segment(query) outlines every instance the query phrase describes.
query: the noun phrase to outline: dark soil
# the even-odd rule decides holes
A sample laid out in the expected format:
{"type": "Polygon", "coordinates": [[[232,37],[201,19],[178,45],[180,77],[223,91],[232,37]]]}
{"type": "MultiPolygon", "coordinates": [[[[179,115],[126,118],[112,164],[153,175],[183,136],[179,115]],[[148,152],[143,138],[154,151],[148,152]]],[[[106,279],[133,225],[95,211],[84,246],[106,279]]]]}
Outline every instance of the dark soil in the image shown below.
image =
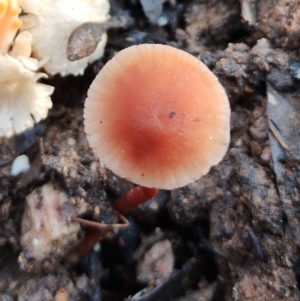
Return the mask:
{"type": "MultiPolygon", "coordinates": [[[[198,300],[204,301],[251,300],[300,300],[300,202],[300,142],[299,72],[300,0],[191,0],[187,1],[173,0],[165,1],[160,12],[161,1],[150,1],[156,4],[156,12],[145,13],[139,0],[111,0],[112,10],[110,15],[123,17],[124,25],[112,26],[108,31],[109,38],[104,57],[87,68],[84,75],[79,77],[53,77],[46,82],[55,87],[53,106],[47,119],[20,136],[0,140],[0,300],[10,301],[67,300],[134,300],[138,301],[171,300],[183,301],[198,300]],[[162,43],[188,51],[205,63],[217,76],[227,92],[231,106],[231,140],[228,152],[220,164],[199,180],[185,187],[171,191],[161,191],[157,197],[132,211],[128,218],[130,225],[127,230],[102,235],[93,249],[75,261],[69,262],[66,249],[60,254],[52,241],[53,252],[40,263],[31,258],[32,265],[20,266],[20,254],[26,255],[26,248],[21,244],[22,222],[26,206],[26,196],[47,183],[66,193],[70,199],[75,215],[104,224],[118,224],[118,216],[112,206],[114,200],[132,188],[133,184],[119,178],[105,168],[93,154],[86,139],[83,126],[83,107],[89,85],[103,65],[118,51],[132,45],[143,43],[162,43]],[[26,154],[30,160],[31,168],[29,172],[17,177],[10,177],[11,162],[20,154],[26,154]]],[[[81,231],[79,238],[87,234],[89,229],[81,231]]]]}

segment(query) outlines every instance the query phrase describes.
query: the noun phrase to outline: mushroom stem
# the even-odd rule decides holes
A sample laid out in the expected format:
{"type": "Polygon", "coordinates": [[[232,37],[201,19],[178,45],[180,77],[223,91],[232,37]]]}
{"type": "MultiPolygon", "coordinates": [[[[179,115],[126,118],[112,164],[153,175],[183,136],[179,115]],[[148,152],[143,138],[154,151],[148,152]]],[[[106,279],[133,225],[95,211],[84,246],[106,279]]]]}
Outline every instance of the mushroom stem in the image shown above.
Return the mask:
{"type": "Polygon", "coordinates": [[[113,206],[119,213],[123,215],[127,215],[130,211],[130,210],[147,201],[153,198],[157,195],[159,189],[155,188],[151,188],[142,186],[136,186],[128,192],[120,197],[114,202],[113,206]]]}

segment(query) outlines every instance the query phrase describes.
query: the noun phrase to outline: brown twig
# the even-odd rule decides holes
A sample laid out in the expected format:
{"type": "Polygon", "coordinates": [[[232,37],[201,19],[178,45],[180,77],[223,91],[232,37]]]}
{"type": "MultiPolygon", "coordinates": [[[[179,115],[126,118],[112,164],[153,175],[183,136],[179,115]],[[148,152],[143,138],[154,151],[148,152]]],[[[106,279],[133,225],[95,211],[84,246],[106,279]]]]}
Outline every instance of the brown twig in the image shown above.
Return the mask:
{"type": "Polygon", "coordinates": [[[71,262],[75,262],[81,257],[87,254],[95,245],[99,240],[104,239],[108,239],[112,237],[114,233],[122,229],[126,229],[129,225],[129,221],[122,215],[118,214],[119,222],[121,223],[113,224],[105,224],[97,222],[87,220],[75,217],[72,218],[72,222],[78,222],[81,226],[85,227],[85,231],[84,236],[80,243],[71,250],[66,256],[67,261],[71,262]]]}

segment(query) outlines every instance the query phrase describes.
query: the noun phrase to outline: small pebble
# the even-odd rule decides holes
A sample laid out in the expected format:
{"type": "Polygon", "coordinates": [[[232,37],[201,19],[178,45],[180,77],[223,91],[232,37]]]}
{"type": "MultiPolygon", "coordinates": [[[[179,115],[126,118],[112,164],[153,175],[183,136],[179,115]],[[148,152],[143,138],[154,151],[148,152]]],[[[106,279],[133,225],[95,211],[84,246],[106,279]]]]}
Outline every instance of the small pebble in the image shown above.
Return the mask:
{"type": "Polygon", "coordinates": [[[173,271],[174,260],[174,256],[171,243],[169,240],[165,239],[154,244],[145,254],[143,259],[138,263],[137,274],[137,279],[142,282],[146,283],[150,283],[150,282],[158,284],[161,283],[169,277],[173,271]]]}
{"type": "Polygon", "coordinates": [[[69,295],[67,291],[63,288],[60,288],[57,292],[54,298],[54,301],[68,301],[69,299],[69,295]]]}
{"type": "Polygon", "coordinates": [[[67,141],[69,146],[74,146],[76,143],[75,139],[71,138],[67,138],[69,139],[67,141]]]}
{"type": "Polygon", "coordinates": [[[299,62],[295,62],[297,63],[294,63],[289,67],[290,73],[293,77],[293,78],[298,79],[300,79],[300,64],[299,62]]]}
{"type": "Polygon", "coordinates": [[[84,274],[82,275],[76,279],[76,284],[77,288],[81,291],[85,291],[87,289],[88,285],[88,277],[84,274]]]}
{"type": "Polygon", "coordinates": [[[272,158],[272,156],[271,151],[269,146],[266,146],[263,150],[260,157],[262,158],[260,159],[266,163],[270,163],[270,162],[272,158]]]}
{"type": "Polygon", "coordinates": [[[167,25],[169,21],[168,17],[164,16],[160,16],[158,19],[157,24],[162,27],[167,25]]]}
{"type": "Polygon", "coordinates": [[[93,248],[93,249],[96,253],[100,253],[101,251],[101,245],[99,242],[95,244],[93,248]]]}
{"type": "Polygon", "coordinates": [[[11,172],[11,176],[16,176],[22,173],[26,172],[30,169],[30,165],[28,157],[25,155],[21,155],[17,157],[16,157],[12,164],[11,172]]]}

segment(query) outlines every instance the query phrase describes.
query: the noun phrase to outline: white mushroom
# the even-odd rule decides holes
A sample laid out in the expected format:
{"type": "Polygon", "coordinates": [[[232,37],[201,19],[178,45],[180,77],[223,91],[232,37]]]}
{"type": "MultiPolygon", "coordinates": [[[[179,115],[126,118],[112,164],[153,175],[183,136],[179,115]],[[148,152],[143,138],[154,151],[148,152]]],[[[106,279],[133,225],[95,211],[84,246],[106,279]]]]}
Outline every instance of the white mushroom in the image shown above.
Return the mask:
{"type": "Polygon", "coordinates": [[[102,38],[95,51],[88,57],[72,62],[67,59],[67,43],[70,36],[74,29],[86,22],[97,22],[101,23],[107,21],[109,17],[108,13],[110,8],[108,0],[47,0],[42,1],[38,0],[23,0],[22,7],[26,15],[22,16],[23,23],[22,30],[27,30],[31,32],[33,37],[33,56],[40,60],[48,56],[49,60],[44,67],[47,73],[54,74],[59,73],[63,76],[69,74],[77,75],[82,74],[88,63],[100,58],[103,54],[107,38],[106,34],[102,34],[102,38]]]}
{"type": "Polygon", "coordinates": [[[14,134],[18,134],[31,127],[37,122],[47,117],[48,111],[52,106],[50,95],[53,93],[54,88],[45,84],[37,83],[40,78],[48,76],[43,73],[38,73],[34,72],[41,66],[41,63],[35,59],[29,57],[31,51],[30,46],[31,37],[29,32],[24,32],[16,38],[15,46],[10,54],[0,55],[0,136],[10,137],[14,134]]]}
{"type": "Polygon", "coordinates": [[[19,7],[21,0],[0,0],[0,54],[8,53],[7,52],[16,34],[22,23],[23,22],[19,19],[19,15],[22,9],[19,7]]]}

